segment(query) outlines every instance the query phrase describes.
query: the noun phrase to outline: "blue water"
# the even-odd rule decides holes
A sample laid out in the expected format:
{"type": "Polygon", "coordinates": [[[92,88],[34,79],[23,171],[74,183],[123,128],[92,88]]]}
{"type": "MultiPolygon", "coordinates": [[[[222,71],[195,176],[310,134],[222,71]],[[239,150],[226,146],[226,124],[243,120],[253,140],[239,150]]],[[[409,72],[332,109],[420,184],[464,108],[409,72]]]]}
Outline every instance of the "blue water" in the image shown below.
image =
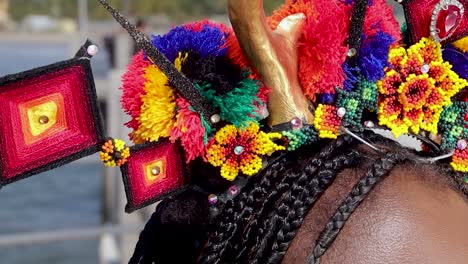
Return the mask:
{"type": "MultiPolygon", "coordinates": [[[[91,227],[99,225],[100,221],[100,190],[101,186],[100,177],[102,169],[101,164],[71,164],[24,180],[5,187],[0,192],[0,234],[12,234],[18,232],[25,232],[61,230],[66,228],[91,227]]],[[[58,243],[35,246],[25,246],[10,248],[0,248],[0,263],[17,264],[29,263],[42,264],[60,264],[97,263],[97,251],[98,241],[85,241],[58,243]]]]}
{"type": "MultiPolygon", "coordinates": [[[[9,74],[11,74],[54,63],[60,61],[70,59],[74,54],[69,47],[67,43],[51,43],[45,44],[14,42],[2,42],[0,39],[0,77],[9,74]]],[[[104,79],[107,75],[109,68],[108,55],[104,48],[100,46],[100,51],[91,61],[94,75],[96,79],[104,79]]]]}
{"type": "MultiPolygon", "coordinates": [[[[68,228],[87,227],[94,227],[100,224],[100,198],[102,165],[96,164],[71,163],[72,164],[29,178],[5,187],[0,190],[0,235],[21,232],[30,232],[59,230],[68,228]]],[[[98,255],[98,240],[85,241],[64,242],[40,245],[0,248],[0,263],[11,264],[90,264],[97,263],[98,255]]],[[[0,40],[0,76],[30,69],[34,67],[42,66],[70,58],[70,51],[65,43],[57,44],[5,43],[0,40]]],[[[93,68],[96,78],[104,78],[107,72],[106,54],[102,52],[93,59],[93,68]]]]}

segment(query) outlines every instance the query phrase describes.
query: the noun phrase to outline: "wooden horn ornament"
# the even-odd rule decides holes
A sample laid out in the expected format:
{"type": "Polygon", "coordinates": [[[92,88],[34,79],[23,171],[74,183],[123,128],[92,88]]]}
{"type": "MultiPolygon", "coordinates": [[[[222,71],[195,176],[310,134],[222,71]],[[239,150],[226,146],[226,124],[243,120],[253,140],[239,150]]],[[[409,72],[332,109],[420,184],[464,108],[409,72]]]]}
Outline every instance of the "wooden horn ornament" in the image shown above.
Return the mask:
{"type": "Polygon", "coordinates": [[[302,27],[305,21],[305,15],[301,13],[292,15],[287,17],[278,25],[277,29],[272,30],[267,23],[262,0],[228,0],[229,17],[237,37],[244,52],[249,59],[253,67],[255,67],[262,78],[265,85],[271,89],[269,96],[268,106],[270,114],[268,121],[271,126],[277,125],[289,122],[297,117],[309,124],[313,124],[313,115],[310,110],[311,106],[309,101],[303,93],[298,78],[298,42],[302,32],[302,27]]]}

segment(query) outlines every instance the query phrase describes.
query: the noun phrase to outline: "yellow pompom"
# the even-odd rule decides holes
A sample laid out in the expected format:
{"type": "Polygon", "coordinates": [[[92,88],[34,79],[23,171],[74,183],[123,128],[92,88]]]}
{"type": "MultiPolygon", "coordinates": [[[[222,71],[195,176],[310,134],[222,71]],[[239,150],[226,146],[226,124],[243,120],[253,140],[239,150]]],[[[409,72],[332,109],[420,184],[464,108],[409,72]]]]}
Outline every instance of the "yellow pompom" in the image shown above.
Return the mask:
{"type": "Polygon", "coordinates": [[[175,123],[175,105],[175,95],[172,87],[169,84],[167,78],[156,66],[152,65],[146,69],[145,78],[147,81],[145,84],[145,90],[146,94],[142,96],[142,105],[140,115],[137,119],[140,125],[136,131],[132,134],[136,141],[148,141],[152,142],[157,141],[162,137],[167,138],[175,123]]]}
{"type": "Polygon", "coordinates": [[[462,51],[463,52],[468,52],[468,37],[464,37],[466,38],[463,38],[453,43],[453,46],[462,51]]]}

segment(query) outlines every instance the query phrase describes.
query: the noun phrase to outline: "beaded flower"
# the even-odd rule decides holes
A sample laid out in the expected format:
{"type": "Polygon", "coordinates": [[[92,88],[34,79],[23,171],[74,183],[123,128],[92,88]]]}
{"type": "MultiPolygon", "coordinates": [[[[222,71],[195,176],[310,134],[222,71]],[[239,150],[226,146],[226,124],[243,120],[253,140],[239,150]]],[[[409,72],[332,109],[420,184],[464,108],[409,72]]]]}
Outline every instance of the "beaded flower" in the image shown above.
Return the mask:
{"type": "Polygon", "coordinates": [[[234,180],[240,172],[248,176],[252,176],[261,170],[263,162],[261,156],[269,156],[275,152],[286,149],[284,146],[278,145],[272,141],[283,138],[280,133],[266,133],[260,130],[259,125],[253,122],[244,128],[237,128],[232,125],[228,125],[220,129],[216,134],[213,140],[207,150],[206,158],[214,167],[221,167],[221,176],[230,181],[234,180]]]}
{"type": "Polygon", "coordinates": [[[381,95],[379,99],[379,115],[378,113],[379,124],[388,126],[397,137],[410,131],[417,134],[422,129],[432,133],[437,134],[438,129],[437,125],[444,106],[450,105],[452,97],[462,89],[468,85],[467,81],[459,77],[456,73],[451,70],[452,66],[448,62],[444,62],[441,54],[441,45],[425,37],[421,41],[406,49],[399,47],[390,50],[389,57],[390,66],[386,70],[385,78],[377,82],[377,86],[381,95]]]}
{"type": "Polygon", "coordinates": [[[127,162],[127,160],[130,156],[130,149],[126,145],[124,141],[119,139],[111,139],[104,143],[105,144],[101,147],[100,158],[104,165],[111,167],[121,166],[127,162]]]}

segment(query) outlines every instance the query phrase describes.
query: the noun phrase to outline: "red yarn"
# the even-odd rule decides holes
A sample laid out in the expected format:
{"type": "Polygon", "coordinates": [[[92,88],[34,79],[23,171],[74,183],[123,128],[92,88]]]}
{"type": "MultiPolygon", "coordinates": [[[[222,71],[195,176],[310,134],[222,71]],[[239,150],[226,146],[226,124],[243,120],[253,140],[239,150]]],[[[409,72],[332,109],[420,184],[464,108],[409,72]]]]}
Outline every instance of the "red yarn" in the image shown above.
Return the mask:
{"type": "Polygon", "coordinates": [[[335,87],[341,86],[345,79],[344,73],[342,69],[342,65],[346,59],[347,47],[346,40],[348,36],[351,7],[335,1],[325,0],[317,0],[313,2],[317,17],[308,18],[304,30],[304,34],[300,41],[299,54],[299,78],[303,87],[303,91],[310,99],[314,100],[317,93],[334,93],[335,87]]]}
{"type": "Polygon", "coordinates": [[[140,208],[149,202],[160,196],[167,194],[185,185],[186,181],[184,174],[184,165],[180,153],[180,149],[178,145],[167,141],[163,141],[158,144],[154,145],[138,150],[132,152],[126,164],[128,174],[124,174],[124,180],[127,197],[129,204],[133,207],[140,208]],[[147,166],[156,161],[162,162],[161,174],[149,181],[146,174],[147,166]]]}
{"type": "Polygon", "coordinates": [[[133,118],[125,125],[134,130],[138,129],[139,124],[136,118],[140,115],[141,105],[142,107],[142,101],[141,97],[146,94],[144,89],[146,80],[144,77],[145,71],[151,64],[145,57],[144,53],[145,52],[141,51],[133,57],[130,63],[127,67],[127,71],[123,74],[122,79],[122,85],[121,90],[123,91],[121,101],[122,106],[126,113],[130,115],[133,118]]]}
{"type": "MultiPolygon", "coordinates": [[[[86,76],[85,70],[82,65],[72,65],[53,72],[17,81],[4,86],[0,86],[0,144],[2,175],[5,179],[12,179],[21,174],[64,158],[95,145],[99,142],[91,107],[90,95],[87,89],[86,76]],[[57,118],[64,116],[65,120],[59,120],[48,130],[55,130],[54,133],[44,133],[36,137],[35,141],[26,142],[23,132],[28,129],[29,122],[22,122],[22,118],[28,120],[27,116],[21,116],[20,105],[30,107],[30,102],[43,98],[47,101],[52,100],[47,98],[54,94],[61,96],[63,103],[57,104],[57,118]]],[[[22,113],[27,115],[27,111],[22,113]]]]}
{"type": "MultiPolygon", "coordinates": [[[[268,22],[271,28],[275,29],[282,20],[291,14],[304,13],[307,18],[299,45],[299,78],[304,92],[310,99],[314,100],[317,93],[334,93],[337,86],[341,87],[345,78],[342,66],[346,58],[348,48],[346,42],[349,32],[349,21],[352,11],[352,7],[339,1],[321,0],[289,0],[268,18],[268,22]]],[[[393,16],[392,8],[383,0],[374,0],[373,5],[368,8],[363,32],[368,36],[376,34],[379,29],[393,36],[399,42],[401,38],[398,23],[393,16]]],[[[230,37],[228,41],[230,46],[229,57],[236,63],[243,67],[250,66],[235,37],[230,37]]]]}
{"type": "Polygon", "coordinates": [[[204,141],[205,131],[203,124],[201,122],[199,114],[190,110],[190,106],[189,102],[182,98],[178,98],[176,102],[177,103],[178,111],[175,127],[171,130],[170,135],[171,141],[175,141],[179,138],[185,151],[186,161],[189,162],[200,156],[204,157],[205,151],[204,141]]]}
{"type": "Polygon", "coordinates": [[[230,34],[232,31],[233,30],[224,24],[214,22],[207,19],[206,19],[198,21],[194,22],[193,22],[183,25],[184,28],[197,32],[201,31],[204,27],[208,25],[213,27],[218,28],[222,31],[230,34]]]}
{"type": "Polygon", "coordinates": [[[373,5],[367,8],[366,17],[364,27],[364,33],[368,36],[372,36],[376,34],[378,30],[382,31],[393,36],[396,43],[401,41],[401,34],[399,25],[393,14],[393,10],[392,6],[388,5],[385,0],[372,0],[373,5]]]}

